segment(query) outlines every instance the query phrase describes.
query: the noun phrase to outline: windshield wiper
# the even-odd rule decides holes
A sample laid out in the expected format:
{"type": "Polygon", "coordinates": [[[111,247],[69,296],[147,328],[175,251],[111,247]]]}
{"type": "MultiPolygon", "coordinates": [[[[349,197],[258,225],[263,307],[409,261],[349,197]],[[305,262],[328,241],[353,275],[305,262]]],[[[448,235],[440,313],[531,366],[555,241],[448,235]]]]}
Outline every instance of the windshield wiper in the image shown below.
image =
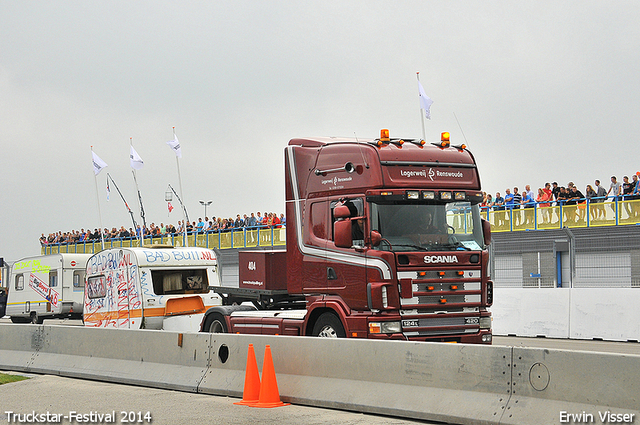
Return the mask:
{"type": "Polygon", "coordinates": [[[442,246],[451,247],[457,249],[463,248],[462,249],[464,250],[471,251],[472,249],[466,246],[459,241],[456,241],[456,242],[444,245],[442,246]]]}
{"type": "Polygon", "coordinates": [[[429,250],[429,247],[422,246],[418,245],[404,244],[393,244],[394,247],[400,246],[413,248],[417,250],[429,250]]]}
{"type": "Polygon", "coordinates": [[[393,244],[393,247],[408,247],[413,248],[419,251],[427,251],[450,250],[464,250],[471,251],[472,249],[466,246],[459,241],[454,242],[456,243],[434,244],[429,244],[425,246],[421,245],[405,244],[393,244]]]}

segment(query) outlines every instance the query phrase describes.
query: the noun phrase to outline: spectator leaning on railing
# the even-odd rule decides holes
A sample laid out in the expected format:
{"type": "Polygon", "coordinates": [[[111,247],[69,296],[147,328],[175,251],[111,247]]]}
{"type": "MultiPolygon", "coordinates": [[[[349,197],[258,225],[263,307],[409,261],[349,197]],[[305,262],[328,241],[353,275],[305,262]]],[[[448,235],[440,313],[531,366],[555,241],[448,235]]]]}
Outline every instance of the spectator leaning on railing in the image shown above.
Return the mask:
{"type": "MultiPolygon", "coordinates": [[[[47,245],[81,243],[99,241],[104,237],[105,240],[122,239],[136,239],[141,237],[176,236],[184,233],[184,223],[178,219],[177,226],[161,223],[158,227],[152,222],[148,228],[138,225],[135,230],[131,227],[127,230],[124,226],[114,227],[110,230],[108,228],[100,229],[96,228],[94,231],[81,229],[81,231],[73,230],[69,232],[57,232],[51,233],[46,237],[44,233],[39,237],[39,241],[42,246],[47,245]]],[[[280,217],[275,213],[266,213],[262,216],[258,211],[257,218],[253,212],[249,218],[245,213],[242,219],[239,213],[235,219],[224,219],[214,217],[210,220],[206,216],[204,221],[200,217],[197,222],[187,223],[187,232],[192,234],[195,230],[199,233],[226,232],[243,229],[252,230],[267,228],[281,228],[285,223],[285,217],[283,212],[280,217]]]]}

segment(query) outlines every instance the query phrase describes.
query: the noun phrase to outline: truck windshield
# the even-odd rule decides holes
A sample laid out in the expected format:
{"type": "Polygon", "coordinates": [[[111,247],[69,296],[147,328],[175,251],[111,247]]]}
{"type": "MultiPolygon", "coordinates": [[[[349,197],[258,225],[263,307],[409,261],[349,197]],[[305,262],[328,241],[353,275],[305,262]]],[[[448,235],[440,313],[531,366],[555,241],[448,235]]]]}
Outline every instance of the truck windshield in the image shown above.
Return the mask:
{"type": "Polygon", "coordinates": [[[458,202],[423,204],[394,202],[386,203],[372,202],[370,206],[371,216],[371,230],[377,231],[382,235],[383,241],[376,249],[396,251],[471,250],[481,250],[484,243],[480,213],[478,205],[466,202],[458,202]]]}

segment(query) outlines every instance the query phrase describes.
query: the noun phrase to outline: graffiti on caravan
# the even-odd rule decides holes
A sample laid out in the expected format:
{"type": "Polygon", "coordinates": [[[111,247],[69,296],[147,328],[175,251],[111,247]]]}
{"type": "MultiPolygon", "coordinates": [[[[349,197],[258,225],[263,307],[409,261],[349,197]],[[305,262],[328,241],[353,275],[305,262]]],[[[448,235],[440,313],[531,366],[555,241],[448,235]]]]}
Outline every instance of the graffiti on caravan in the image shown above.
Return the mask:
{"type": "Polygon", "coordinates": [[[90,273],[99,273],[108,270],[116,270],[120,267],[132,265],[130,253],[122,251],[106,251],[104,252],[98,253],[91,257],[87,265],[87,268],[90,273]]]}
{"type": "Polygon", "coordinates": [[[42,279],[38,278],[35,274],[31,273],[29,281],[29,286],[37,293],[42,297],[50,302],[54,307],[58,307],[58,302],[60,294],[48,286],[42,279]]]}
{"type": "Polygon", "coordinates": [[[14,266],[14,270],[19,270],[26,269],[30,268],[32,273],[38,273],[36,272],[45,273],[49,273],[50,269],[50,266],[46,266],[41,264],[39,260],[29,260],[31,261],[16,262],[14,266]]]}
{"type": "Polygon", "coordinates": [[[145,250],[144,253],[147,263],[165,263],[171,261],[175,261],[179,262],[182,261],[205,260],[214,260],[213,252],[205,251],[195,251],[197,250],[190,251],[174,250],[170,251],[160,250],[145,250]]]}

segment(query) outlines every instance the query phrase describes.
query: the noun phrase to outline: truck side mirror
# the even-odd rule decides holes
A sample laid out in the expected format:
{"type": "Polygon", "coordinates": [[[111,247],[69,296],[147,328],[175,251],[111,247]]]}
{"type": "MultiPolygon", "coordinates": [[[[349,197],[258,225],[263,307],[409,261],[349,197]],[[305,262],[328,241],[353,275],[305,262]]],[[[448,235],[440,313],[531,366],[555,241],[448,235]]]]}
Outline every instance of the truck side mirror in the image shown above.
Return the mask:
{"type": "Polygon", "coordinates": [[[382,240],[382,237],[380,233],[376,231],[371,231],[370,234],[370,242],[371,246],[375,247],[379,246],[382,240]]]}
{"type": "Polygon", "coordinates": [[[345,205],[339,205],[334,208],[333,213],[334,219],[340,219],[349,218],[351,214],[349,208],[345,205]]]}
{"type": "MultiPolygon", "coordinates": [[[[347,218],[347,219],[336,221],[334,224],[334,239],[336,247],[345,248],[351,248],[353,244],[352,235],[352,224],[351,220],[347,218]]],[[[336,211],[339,207],[334,208],[334,217],[336,211]]],[[[344,207],[348,211],[348,207],[344,207]]]]}
{"type": "Polygon", "coordinates": [[[484,242],[485,246],[488,246],[491,242],[491,223],[483,218],[481,219],[482,223],[482,226],[484,238],[484,242]]]}

